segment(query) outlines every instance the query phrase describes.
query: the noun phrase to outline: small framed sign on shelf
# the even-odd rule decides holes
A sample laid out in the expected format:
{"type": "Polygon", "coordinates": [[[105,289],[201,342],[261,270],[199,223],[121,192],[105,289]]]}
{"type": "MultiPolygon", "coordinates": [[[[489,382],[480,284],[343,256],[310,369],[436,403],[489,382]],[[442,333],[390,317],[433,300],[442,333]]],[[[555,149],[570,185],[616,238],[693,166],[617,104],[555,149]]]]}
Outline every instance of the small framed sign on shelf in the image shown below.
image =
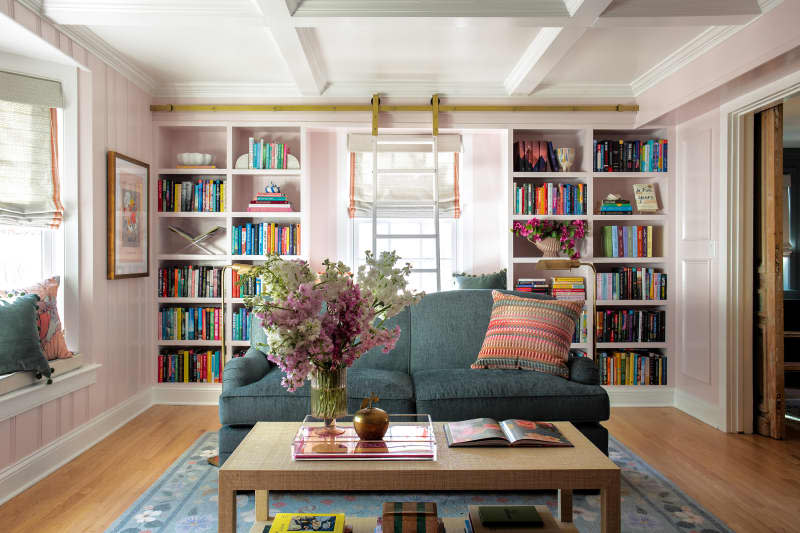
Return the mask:
{"type": "Polygon", "coordinates": [[[633,188],[638,211],[641,213],[654,213],[658,211],[659,207],[655,190],[655,185],[651,183],[647,184],[633,184],[633,188]]]}
{"type": "Polygon", "coordinates": [[[147,277],[149,273],[149,164],[137,160],[109,150],[107,161],[107,280],[137,277],[147,277]]]}

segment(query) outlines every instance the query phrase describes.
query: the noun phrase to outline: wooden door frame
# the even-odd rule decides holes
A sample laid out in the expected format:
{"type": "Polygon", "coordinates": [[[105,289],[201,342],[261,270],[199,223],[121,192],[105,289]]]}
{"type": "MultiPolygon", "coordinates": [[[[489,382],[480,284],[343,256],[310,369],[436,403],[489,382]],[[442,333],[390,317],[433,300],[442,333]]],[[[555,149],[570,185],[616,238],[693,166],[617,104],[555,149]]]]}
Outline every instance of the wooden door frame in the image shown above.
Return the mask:
{"type": "Polygon", "coordinates": [[[753,212],[752,207],[754,172],[754,114],[782,102],[787,97],[800,93],[800,72],[796,72],[725,104],[720,109],[720,133],[721,153],[726,154],[721,163],[721,175],[727,178],[723,189],[725,196],[720,221],[725,231],[725,242],[721,243],[721,254],[726,260],[719,273],[725,278],[721,329],[727,333],[720,344],[719,362],[721,405],[725,406],[724,429],[729,432],[752,433],[754,429],[753,344],[753,300],[752,287],[754,271],[753,266],[753,212]]]}

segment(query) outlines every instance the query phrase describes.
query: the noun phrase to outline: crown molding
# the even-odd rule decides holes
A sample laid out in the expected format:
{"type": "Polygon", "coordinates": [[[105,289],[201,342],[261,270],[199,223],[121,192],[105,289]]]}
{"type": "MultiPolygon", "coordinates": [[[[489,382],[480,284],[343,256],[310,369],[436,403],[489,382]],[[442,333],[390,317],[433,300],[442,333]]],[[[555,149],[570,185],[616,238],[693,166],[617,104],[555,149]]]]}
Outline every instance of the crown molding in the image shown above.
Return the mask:
{"type": "Polygon", "coordinates": [[[734,26],[712,26],[684,45],[679,48],[631,82],[631,86],[634,96],[638,96],[647,90],[651,88],[696,59],[712,48],[720,44],[757,20],[764,14],[783,2],[783,0],[759,0],[758,3],[762,13],[745,24],[734,26]]]}
{"type": "Polygon", "coordinates": [[[270,97],[301,97],[296,85],[292,82],[184,82],[182,83],[172,83],[160,85],[153,90],[152,96],[156,97],[173,98],[247,98],[270,97]]]}
{"type": "Polygon", "coordinates": [[[560,98],[560,97],[571,98],[586,98],[590,99],[605,98],[618,98],[633,99],[634,95],[630,85],[622,83],[618,84],[596,83],[559,83],[561,84],[544,85],[538,86],[531,95],[537,97],[560,98]]]}
{"type": "Polygon", "coordinates": [[[58,26],[59,32],[60,30],[101,60],[147,92],[152,95],[157,85],[157,81],[137,66],[87,27],[83,26],[58,26]]]}
{"type": "Polygon", "coordinates": [[[64,26],[57,24],[44,14],[43,8],[44,0],[16,0],[52,25],[53,23],[57,30],[70,38],[99,59],[119,72],[146,92],[152,95],[157,83],[154,79],[89,29],[83,26],[64,26]]]}
{"type": "Polygon", "coordinates": [[[395,97],[418,97],[439,94],[450,97],[508,97],[502,82],[449,82],[414,80],[388,79],[386,80],[339,81],[331,81],[322,96],[345,97],[369,97],[376,93],[386,94],[395,97]]]}

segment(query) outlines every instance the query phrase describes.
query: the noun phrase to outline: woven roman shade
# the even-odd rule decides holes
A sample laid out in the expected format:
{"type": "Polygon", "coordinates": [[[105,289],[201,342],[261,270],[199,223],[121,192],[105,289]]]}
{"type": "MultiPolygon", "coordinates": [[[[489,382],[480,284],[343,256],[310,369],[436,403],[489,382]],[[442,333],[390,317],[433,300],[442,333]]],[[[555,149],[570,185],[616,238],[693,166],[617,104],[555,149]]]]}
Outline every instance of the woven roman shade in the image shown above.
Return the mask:
{"type": "Polygon", "coordinates": [[[0,224],[48,228],[58,228],[63,218],[63,207],[60,200],[60,184],[58,168],[58,154],[57,107],[64,106],[60,83],[6,72],[0,72],[0,224]]]}
{"type": "MultiPolygon", "coordinates": [[[[414,172],[415,169],[433,169],[432,144],[423,142],[424,137],[416,136],[394,135],[390,136],[382,135],[378,150],[378,169],[409,170],[405,173],[379,174],[377,200],[379,205],[378,214],[379,218],[426,218],[432,216],[433,192],[433,176],[429,173],[414,172]]],[[[348,212],[350,218],[371,217],[373,197],[373,159],[372,136],[363,134],[349,134],[348,147],[351,153],[350,168],[350,197],[348,212]]],[[[460,201],[458,177],[458,165],[461,142],[461,135],[440,135],[438,140],[439,150],[439,209],[441,218],[460,218],[460,201]]]]}

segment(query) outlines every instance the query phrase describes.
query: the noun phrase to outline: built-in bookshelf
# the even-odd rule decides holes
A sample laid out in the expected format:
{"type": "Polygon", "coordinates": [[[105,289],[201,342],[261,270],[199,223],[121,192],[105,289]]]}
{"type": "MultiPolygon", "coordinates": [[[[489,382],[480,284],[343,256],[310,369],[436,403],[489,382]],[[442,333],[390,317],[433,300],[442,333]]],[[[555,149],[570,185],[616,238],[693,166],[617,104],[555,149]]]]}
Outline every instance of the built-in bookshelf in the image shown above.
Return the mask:
{"type": "MultiPolygon", "coordinates": [[[[159,354],[193,350],[201,353],[221,351],[224,342],[227,360],[246,349],[249,345],[243,297],[232,298],[232,274],[230,269],[224,269],[220,280],[205,280],[218,292],[185,293],[165,293],[159,270],[173,268],[193,273],[203,266],[220,268],[233,263],[259,264],[265,257],[254,249],[242,250],[240,236],[234,239],[234,228],[261,227],[265,245],[269,229],[273,238],[282,234],[273,230],[277,227],[291,227],[295,245],[291,248],[293,258],[308,258],[310,209],[306,128],[291,124],[224,121],[198,123],[159,122],[154,125],[155,156],[151,181],[151,290],[155,307],[152,345],[154,382],[159,380],[159,354]],[[237,159],[250,152],[250,138],[288,145],[288,153],[299,161],[299,168],[235,168],[237,159]],[[224,290],[225,336],[194,329],[164,336],[162,317],[189,316],[198,323],[214,328],[215,309],[222,311],[224,290]],[[254,197],[272,184],[277,185],[291,205],[291,210],[275,212],[252,212],[247,210],[254,197]],[[177,154],[185,152],[212,153],[214,168],[178,168],[177,154]],[[191,245],[170,226],[194,236],[220,228],[201,243],[210,253],[191,245]],[[173,202],[164,210],[165,182],[173,187],[173,202]]],[[[213,382],[157,383],[164,401],[214,401],[222,385],[213,382]],[[188,396],[193,392],[208,392],[209,396],[188,396]]],[[[200,278],[193,278],[192,288],[200,278]]]]}
{"type": "MultiPolygon", "coordinates": [[[[585,127],[546,128],[510,128],[508,138],[508,229],[516,221],[524,221],[533,218],[567,221],[582,220],[586,222],[589,232],[580,245],[581,260],[593,264],[599,274],[610,273],[625,267],[637,267],[652,272],[666,274],[668,281],[672,281],[674,209],[674,128],[660,127],[632,130],[585,127]],[[552,184],[549,190],[580,191],[580,198],[585,204],[584,214],[521,214],[519,191],[547,190],[547,184],[552,184]],[[574,162],[568,172],[554,172],[549,164],[546,172],[519,171],[514,159],[520,156],[520,141],[534,142],[541,146],[548,141],[556,148],[574,148],[574,162]],[[627,236],[631,226],[652,226],[651,246],[653,255],[642,257],[609,257],[605,250],[604,227],[617,227],[618,234],[627,236]],[[650,141],[648,150],[653,150],[658,140],[667,141],[667,164],[655,172],[630,171],[626,166],[635,146],[632,141],[650,141]],[[616,172],[596,170],[597,156],[596,140],[622,140],[621,150],[628,150],[628,156],[616,172]],[[656,212],[638,212],[632,184],[654,184],[660,209],[656,212]],[[601,214],[601,201],[611,193],[618,194],[632,203],[632,214],[601,214]]],[[[629,311],[630,315],[645,316],[660,312],[664,322],[664,337],[654,342],[596,342],[596,354],[592,350],[592,341],[572,344],[572,350],[580,351],[597,361],[601,352],[629,351],[658,354],[667,362],[666,385],[605,385],[614,403],[646,405],[670,404],[675,375],[675,366],[671,357],[673,350],[673,311],[674,289],[668,282],[665,294],[659,299],[634,298],[627,294],[625,299],[604,298],[596,301],[598,312],[614,312],[629,311]]],[[[552,278],[560,276],[581,276],[585,278],[589,333],[596,335],[597,320],[590,311],[597,281],[588,267],[571,271],[544,271],[536,267],[543,255],[531,242],[508,232],[508,288],[513,289],[520,278],[552,278]]]]}

